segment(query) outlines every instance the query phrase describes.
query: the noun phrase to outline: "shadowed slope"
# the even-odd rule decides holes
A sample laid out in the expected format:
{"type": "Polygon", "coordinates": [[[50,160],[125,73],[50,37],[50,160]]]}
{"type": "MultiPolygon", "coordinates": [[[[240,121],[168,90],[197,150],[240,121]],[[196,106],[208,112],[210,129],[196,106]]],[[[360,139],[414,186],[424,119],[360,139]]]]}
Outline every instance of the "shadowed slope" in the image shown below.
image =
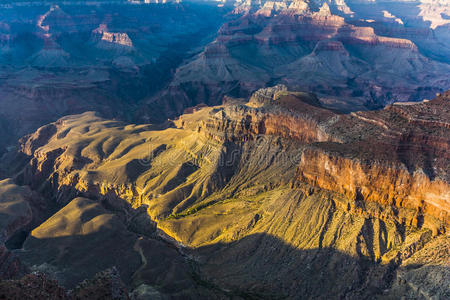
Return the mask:
{"type": "MultiPolygon", "coordinates": [[[[117,268],[121,278],[127,286],[135,288],[143,284],[152,287],[161,298],[166,294],[172,297],[205,297],[209,294],[208,290],[197,287],[192,276],[192,270],[186,259],[172,246],[157,236],[154,232],[149,235],[138,235],[132,231],[133,219],[123,220],[121,216],[107,210],[98,202],[83,198],[76,198],[41,225],[32,231],[31,235],[25,242],[23,250],[16,252],[21,260],[35,271],[44,272],[57,279],[60,284],[67,288],[73,288],[85,279],[89,279],[99,272],[113,267],[117,268]]],[[[138,225],[144,228],[149,224],[142,223],[138,225]]],[[[91,288],[95,291],[95,285],[91,288]]]]}

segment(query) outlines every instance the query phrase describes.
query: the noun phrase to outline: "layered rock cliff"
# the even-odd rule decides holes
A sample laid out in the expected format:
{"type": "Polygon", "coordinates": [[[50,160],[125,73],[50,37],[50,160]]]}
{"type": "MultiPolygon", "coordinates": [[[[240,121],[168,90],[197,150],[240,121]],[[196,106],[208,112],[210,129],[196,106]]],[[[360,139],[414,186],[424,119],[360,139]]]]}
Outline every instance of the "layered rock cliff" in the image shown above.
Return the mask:
{"type": "Polygon", "coordinates": [[[315,144],[303,152],[299,170],[300,181],[306,181],[319,187],[339,192],[357,199],[406,208],[410,210],[410,217],[398,215],[400,222],[412,222],[415,226],[425,223],[437,232],[449,222],[449,208],[448,129],[448,92],[433,101],[411,105],[395,104],[380,112],[355,113],[347,117],[342,117],[333,126],[333,130],[345,130],[351,120],[366,123],[364,132],[356,138],[347,139],[347,143],[331,143],[315,144]]]}

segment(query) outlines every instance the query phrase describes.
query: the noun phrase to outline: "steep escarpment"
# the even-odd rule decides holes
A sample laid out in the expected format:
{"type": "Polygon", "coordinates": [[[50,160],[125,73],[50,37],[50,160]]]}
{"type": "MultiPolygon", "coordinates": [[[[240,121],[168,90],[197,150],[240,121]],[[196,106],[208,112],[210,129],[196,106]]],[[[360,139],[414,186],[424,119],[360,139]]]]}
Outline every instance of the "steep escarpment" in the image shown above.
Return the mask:
{"type": "Polygon", "coordinates": [[[409,214],[402,211],[398,214],[399,221],[413,225],[431,227],[437,232],[441,230],[445,231],[445,227],[448,222],[448,193],[449,187],[446,181],[439,179],[431,180],[420,170],[415,171],[411,174],[407,169],[400,165],[394,163],[385,165],[374,162],[368,163],[349,158],[342,158],[326,152],[308,151],[304,152],[299,168],[300,170],[299,180],[308,182],[319,187],[340,192],[356,200],[373,201],[377,203],[391,205],[399,208],[404,207],[410,210],[409,214]]]}
{"type": "Polygon", "coordinates": [[[355,198],[407,208],[411,210],[410,217],[398,215],[405,222],[411,222],[415,224],[426,224],[438,231],[449,222],[448,149],[448,92],[433,101],[414,105],[393,105],[380,112],[356,113],[346,120],[341,120],[334,124],[334,131],[353,118],[371,125],[365,134],[347,143],[329,143],[317,144],[304,151],[299,168],[300,181],[306,180],[314,185],[343,193],[355,198]]]}
{"type": "Polygon", "coordinates": [[[439,278],[446,278],[445,261],[436,266],[429,262],[421,270],[413,271],[409,267],[414,259],[422,260],[426,251],[441,253],[447,249],[449,172],[448,167],[448,123],[449,93],[444,93],[432,101],[414,104],[395,104],[379,111],[338,114],[323,107],[315,95],[299,92],[291,92],[284,86],[275,86],[253,94],[246,103],[241,99],[228,99],[226,104],[214,107],[196,107],[163,126],[126,124],[101,118],[92,113],[65,117],[24,138],[15,160],[3,161],[4,172],[18,183],[29,186],[57,204],[61,210],[32,231],[24,244],[25,251],[16,253],[25,265],[54,276],[66,286],[74,286],[83,279],[78,270],[89,269],[89,276],[116,265],[122,279],[132,293],[155,293],[196,297],[267,297],[304,295],[329,298],[352,297],[395,296],[404,291],[414,295],[420,275],[428,279],[419,287],[426,295],[441,296],[448,292],[447,288],[437,289],[439,278]],[[113,257],[92,250],[105,244],[115,254],[126,259],[113,262],[113,257]],[[111,234],[127,241],[126,245],[114,243],[111,234]]]}

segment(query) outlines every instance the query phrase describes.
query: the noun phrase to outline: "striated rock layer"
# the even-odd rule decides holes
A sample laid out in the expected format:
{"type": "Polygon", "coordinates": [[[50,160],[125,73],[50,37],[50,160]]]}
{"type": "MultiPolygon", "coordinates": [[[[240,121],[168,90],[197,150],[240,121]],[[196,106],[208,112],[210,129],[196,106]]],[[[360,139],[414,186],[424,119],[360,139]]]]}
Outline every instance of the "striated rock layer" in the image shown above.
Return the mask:
{"type": "Polygon", "coordinates": [[[448,162],[449,158],[448,112],[448,92],[433,101],[411,105],[394,104],[379,112],[354,113],[347,117],[341,117],[333,126],[334,131],[345,130],[352,119],[366,126],[360,136],[347,138],[348,143],[325,143],[313,145],[303,152],[298,171],[299,180],[308,182],[316,186],[341,193],[353,198],[368,201],[372,201],[397,207],[404,207],[415,211],[416,217],[410,221],[415,225],[424,223],[439,231],[439,224],[432,225],[436,219],[448,224],[450,207],[449,170],[448,162]]]}

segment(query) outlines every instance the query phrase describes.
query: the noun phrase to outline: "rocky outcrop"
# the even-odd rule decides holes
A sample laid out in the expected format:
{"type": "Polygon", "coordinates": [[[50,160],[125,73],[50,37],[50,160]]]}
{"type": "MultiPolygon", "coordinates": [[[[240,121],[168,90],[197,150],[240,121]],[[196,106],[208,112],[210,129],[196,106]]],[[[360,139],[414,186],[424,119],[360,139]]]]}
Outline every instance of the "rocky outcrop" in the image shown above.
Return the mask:
{"type": "MultiPolygon", "coordinates": [[[[19,278],[28,272],[27,267],[22,264],[19,258],[15,255],[2,244],[0,247],[0,284],[4,280],[19,278]]],[[[0,290],[4,290],[0,287],[0,290]]],[[[1,296],[1,291],[0,294],[1,296]]]]}
{"type": "MultiPolygon", "coordinates": [[[[268,134],[272,134],[309,142],[331,140],[318,126],[317,122],[313,119],[309,117],[310,113],[321,119],[330,114],[328,110],[320,108],[316,109],[311,109],[311,105],[321,107],[319,100],[315,95],[307,93],[288,93],[286,86],[280,85],[273,88],[260,89],[251,96],[248,104],[244,106],[227,106],[212,111],[208,119],[202,121],[198,130],[221,141],[230,139],[235,140],[253,138],[259,135],[268,134]],[[265,105],[274,109],[270,111],[263,110],[265,105]],[[297,115],[304,113],[301,118],[297,115]],[[207,129],[202,131],[203,128],[207,129]]],[[[184,116],[180,116],[180,122],[183,123],[184,116]]]]}
{"type": "MultiPolygon", "coordinates": [[[[354,114],[358,119],[368,124],[373,124],[382,138],[374,136],[361,137],[361,141],[355,141],[348,144],[331,143],[318,144],[304,151],[299,168],[299,181],[306,181],[315,186],[338,192],[359,201],[371,201],[384,205],[407,209],[406,215],[398,214],[399,222],[407,223],[416,226],[424,226],[433,229],[434,233],[445,231],[449,223],[450,202],[448,170],[448,125],[446,121],[448,114],[449,92],[430,102],[411,105],[394,105],[378,113],[362,113],[354,114]]],[[[341,120],[334,126],[338,127],[345,121],[341,120]]]]}
{"type": "Polygon", "coordinates": [[[399,222],[414,226],[423,226],[434,229],[434,233],[445,232],[449,222],[450,203],[449,186],[448,182],[440,179],[431,179],[424,173],[418,170],[411,174],[403,165],[394,163],[385,165],[375,162],[363,162],[357,159],[345,158],[317,150],[307,150],[303,154],[299,169],[298,181],[305,181],[315,186],[340,193],[358,201],[372,201],[382,205],[408,209],[410,211],[398,214],[399,222]]]}
{"type": "Polygon", "coordinates": [[[119,46],[129,47],[131,48],[133,47],[133,43],[127,33],[117,32],[109,32],[106,24],[100,24],[100,25],[97,29],[93,30],[93,35],[98,36],[98,40],[113,44],[117,44],[119,46]]]}
{"type": "Polygon", "coordinates": [[[69,296],[71,298],[95,298],[99,299],[103,298],[116,299],[129,299],[126,287],[122,280],[118,271],[114,266],[113,268],[109,269],[96,274],[93,279],[86,280],[81,283],[72,291],[70,291],[69,296]]]}
{"type": "Polygon", "coordinates": [[[66,292],[63,288],[61,288],[55,280],[48,279],[44,274],[36,273],[32,274],[29,274],[19,280],[0,281],[0,296],[7,299],[29,299],[33,298],[58,299],[68,299],[66,292]]]}
{"type": "Polygon", "coordinates": [[[124,300],[129,299],[125,288],[116,269],[112,268],[96,274],[94,278],[85,281],[79,285],[73,290],[67,290],[59,285],[57,281],[40,272],[34,272],[26,275],[20,279],[0,281],[0,296],[7,299],[34,299],[38,298],[45,299],[59,299],[63,300],[78,299],[102,299],[106,298],[111,299],[119,299],[124,300]]]}

